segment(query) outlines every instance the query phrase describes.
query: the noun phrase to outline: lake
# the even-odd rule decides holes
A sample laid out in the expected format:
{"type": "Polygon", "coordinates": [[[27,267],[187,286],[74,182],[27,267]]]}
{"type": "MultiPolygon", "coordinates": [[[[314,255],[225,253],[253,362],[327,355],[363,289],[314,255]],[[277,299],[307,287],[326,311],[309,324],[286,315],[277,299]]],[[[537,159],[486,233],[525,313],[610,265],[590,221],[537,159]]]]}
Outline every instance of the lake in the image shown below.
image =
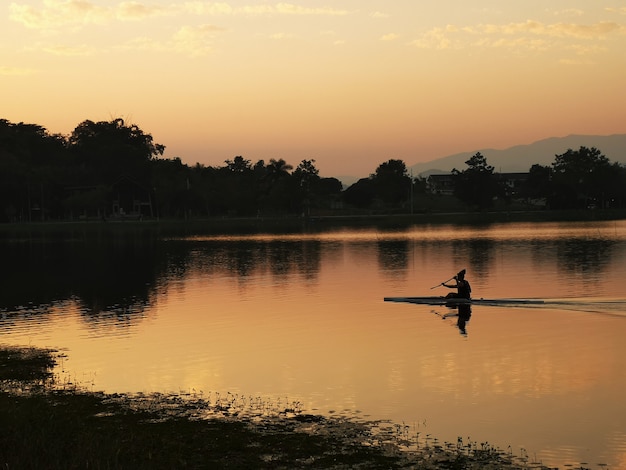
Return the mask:
{"type": "Polygon", "coordinates": [[[113,236],[72,236],[33,241],[4,240],[0,245],[3,262],[0,331],[2,344],[58,348],[66,354],[58,369],[59,380],[107,392],[155,392],[200,395],[212,400],[226,396],[297,405],[308,413],[341,414],[360,419],[390,420],[411,427],[411,432],[449,442],[459,439],[488,443],[551,466],[582,465],[592,468],[626,468],[626,221],[609,222],[517,223],[482,225],[417,225],[400,229],[350,228],[284,234],[208,235],[157,238],[143,232],[113,236]],[[385,302],[383,297],[446,295],[450,290],[438,285],[465,268],[475,298],[545,299],[542,305],[474,305],[464,326],[447,306],[385,302]]]}

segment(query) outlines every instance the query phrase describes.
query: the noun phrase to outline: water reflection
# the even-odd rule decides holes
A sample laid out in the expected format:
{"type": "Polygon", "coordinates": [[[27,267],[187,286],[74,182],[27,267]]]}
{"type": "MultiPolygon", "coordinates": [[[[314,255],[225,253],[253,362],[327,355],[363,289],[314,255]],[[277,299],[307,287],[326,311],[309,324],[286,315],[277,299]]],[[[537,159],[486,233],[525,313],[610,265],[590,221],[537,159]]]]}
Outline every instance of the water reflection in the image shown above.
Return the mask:
{"type": "Polygon", "coordinates": [[[510,279],[509,285],[517,283],[518,292],[512,292],[513,296],[528,295],[535,279],[522,279],[528,271],[541,272],[550,264],[567,277],[576,277],[568,294],[584,294],[585,286],[598,285],[611,267],[611,262],[624,254],[615,250],[621,238],[610,238],[607,231],[593,230],[586,227],[561,231],[555,228],[545,230],[524,226],[516,227],[459,229],[423,228],[388,233],[366,232],[322,233],[309,235],[216,237],[162,241],[150,234],[90,239],[72,237],[67,240],[36,241],[0,243],[0,254],[5,262],[0,277],[4,289],[0,307],[5,312],[27,308],[45,315],[46,308],[60,302],[75,301],[87,322],[95,315],[109,314],[112,319],[119,315],[123,318],[147,312],[158,296],[167,294],[171,284],[198,275],[210,278],[233,277],[242,289],[256,277],[269,273],[275,282],[286,287],[296,278],[317,284],[323,261],[330,264],[340,263],[348,249],[364,254],[374,249],[381,274],[391,282],[404,283],[413,271],[423,272],[423,285],[431,285],[439,274],[439,266],[451,266],[452,271],[466,267],[476,281],[478,297],[486,296],[488,287],[501,285],[503,276],[510,279]]]}
{"type": "Polygon", "coordinates": [[[451,305],[446,305],[449,311],[441,315],[438,311],[434,310],[433,309],[433,313],[435,313],[443,319],[456,318],[456,326],[462,336],[467,337],[468,335],[467,328],[467,324],[470,320],[472,315],[472,308],[470,304],[461,304],[453,306],[451,305]]]}
{"type": "Polygon", "coordinates": [[[381,240],[377,242],[378,254],[378,260],[379,268],[384,272],[391,272],[395,273],[404,271],[408,267],[411,248],[408,240],[381,240]]]}
{"type": "Polygon", "coordinates": [[[322,254],[322,246],[320,240],[305,240],[301,241],[273,240],[264,241],[244,240],[229,241],[219,240],[209,241],[177,242],[176,247],[181,250],[191,250],[192,255],[187,269],[214,276],[220,276],[227,275],[240,277],[245,284],[246,279],[264,272],[269,272],[273,278],[282,282],[288,282],[292,275],[297,274],[308,280],[315,280],[319,272],[322,254]]]}
{"type": "MultiPolygon", "coordinates": [[[[579,314],[556,302],[541,308],[457,307],[445,322],[433,315],[431,306],[383,304],[383,296],[447,294],[430,287],[466,267],[475,297],[597,297],[622,295],[623,266],[626,262],[626,223],[612,238],[608,231],[581,225],[473,227],[422,227],[392,232],[368,231],[312,234],[162,239],[142,235],[117,239],[76,239],[0,244],[0,254],[5,261],[0,279],[5,288],[0,305],[3,340],[71,349],[68,365],[97,375],[94,386],[110,391],[208,390],[298,399],[314,410],[360,409],[378,418],[399,420],[429,418],[428,433],[504,439],[534,449],[539,445],[557,449],[562,442],[586,446],[575,439],[589,431],[587,424],[607,406],[621,403],[624,386],[624,315],[589,315],[589,302],[579,314]],[[534,437],[548,424],[558,428],[547,439],[534,437]]],[[[595,439],[603,442],[604,435],[623,428],[624,418],[601,419],[593,426],[595,439]]],[[[608,309],[608,303],[594,302],[594,310],[608,309]]],[[[622,437],[611,448],[625,444],[622,437]]]]}
{"type": "Polygon", "coordinates": [[[598,239],[585,241],[579,240],[566,240],[557,246],[557,257],[560,267],[573,275],[579,275],[593,280],[598,279],[601,274],[606,268],[613,254],[614,242],[607,240],[598,239]]]}
{"type": "Polygon", "coordinates": [[[104,311],[116,311],[125,313],[142,310],[150,303],[154,293],[153,288],[165,269],[165,260],[159,255],[156,242],[149,240],[125,241],[120,243],[68,241],[14,243],[0,244],[0,254],[5,262],[0,277],[3,287],[3,293],[0,309],[7,311],[26,305],[41,308],[70,300],[77,301],[86,319],[104,311]]]}
{"type": "Polygon", "coordinates": [[[461,334],[465,336],[467,335],[466,326],[467,322],[470,320],[472,312],[471,305],[460,305],[457,307],[458,313],[457,322],[457,326],[461,334]]]}
{"type": "Polygon", "coordinates": [[[486,280],[489,278],[494,254],[497,244],[493,239],[480,239],[478,240],[471,240],[467,242],[467,255],[466,259],[474,274],[482,277],[486,280]]]}

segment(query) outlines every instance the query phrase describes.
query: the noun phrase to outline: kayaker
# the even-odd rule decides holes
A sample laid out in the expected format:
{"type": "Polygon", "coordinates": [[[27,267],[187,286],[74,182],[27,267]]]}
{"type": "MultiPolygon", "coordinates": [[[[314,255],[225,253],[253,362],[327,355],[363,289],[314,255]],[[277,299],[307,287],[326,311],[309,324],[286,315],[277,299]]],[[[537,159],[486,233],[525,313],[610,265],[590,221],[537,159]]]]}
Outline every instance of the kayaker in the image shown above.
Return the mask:
{"type": "Polygon", "coordinates": [[[448,288],[457,289],[457,293],[449,293],[445,298],[456,298],[471,299],[471,287],[469,282],[465,278],[465,269],[458,273],[454,276],[455,284],[453,285],[449,285],[445,283],[442,284],[443,286],[448,288]]]}

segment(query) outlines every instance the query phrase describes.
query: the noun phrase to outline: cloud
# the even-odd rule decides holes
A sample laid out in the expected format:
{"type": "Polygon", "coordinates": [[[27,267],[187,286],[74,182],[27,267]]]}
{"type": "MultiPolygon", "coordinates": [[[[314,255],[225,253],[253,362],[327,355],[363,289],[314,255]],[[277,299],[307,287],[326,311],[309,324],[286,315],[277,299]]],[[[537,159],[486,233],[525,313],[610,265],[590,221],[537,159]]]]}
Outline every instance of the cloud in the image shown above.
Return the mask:
{"type": "Polygon", "coordinates": [[[72,25],[76,26],[94,24],[103,24],[115,20],[125,21],[132,20],[139,20],[154,16],[171,14],[175,11],[170,7],[149,6],[136,1],[123,1],[111,6],[99,6],[88,0],[43,0],[43,6],[39,7],[14,3],[9,5],[10,19],[32,29],[42,29],[47,30],[72,25]]]}
{"type": "Polygon", "coordinates": [[[378,11],[377,11],[370,13],[369,17],[380,19],[385,18],[389,18],[390,16],[389,14],[378,11]]]}
{"type": "Polygon", "coordinates": [[[214,2],[197,0],[185,2],[182,7],[186,12],[201,15],[234,15],[257,16],[287,15],[332,16],[342,16],[348,14],[348,11],[327,7],[307,7],[292,3],[281,2],[272,4],[246,5],[235,7],[225,2],[214,2]]]}
{"type": "Polygon", "coordinates": [[[575,45],[568,46],[567,49],[573,51],[576,55],[581,56],[591,55],[606,52],[607,48],[599,45],[591,44],[573,44],[575,45]]]}
{"type": "Polygon", "coordinates": [[[328,16],[341,16],[349,14],[347,10],[340,10],[328,7],[320,7],[314,8],[306,7],[290,3],[276,3],[276,4],[245,6],[234,9],[233,13],[237,14],[242,13],[248,15],[285,15],[328,16]]]}
{"type": "Polygon", "coordinates": [[[114,9],[116,18],[123,20],[138,20],[149,17],[156,16],[167,15],[171,13],[170,9],[154,6],[148,6],[135,1],[128,2],[121,2],[115,10],[114,9]]]}
{"type": "Polygon", "coordinates": [[[553,45],[555,40],[564,39],[572,39],[586,41],[593,41],[606,40],[610,35],[626,34],[626,26],[613,22],[600,22],[590,25],[570,23],[559,23],[547,24],[540,22],[529,20],[524,22],[501,24],[484,24],[473,26],[459,27],[452,25],[434,28],[424,33],[410,44],[419,48],[438,49],[464,48],[473,46],[486,47],[504,47],[533,50],[544,50],[553,45]]]}
{"type": "Polygon", "coordinates": [[[111,9],[97,6],[86,0],[43,0],[43,7],[38,7],[13,3],[9,4],[9,16],[11,20],[18,22],[29,28],[38,29],[50,29],[75,24],[101,23],[111,18],[111,9]]]}
{"type": "Polygon", "coordinates": [[[448,49],[461,47],[461,43],[457,40],[454,39],[450,33],[456,34],[459,28],[449,25],[444,28],[438,27],[432,29],[423,34],[420,38],[413,41],[409,44],[417,47],[427,49],[448,49]]]}
{"type": "Polygon", "coordinates": [[[135,38],[122,47],[126,49],[159,52],[172,52],[189,56],[193,58],[207,55],[213,51],[213,42],[215,35],[224,30],[216,26],[208,24],[197,26],[184,26],[179,29],[168,39],[164,41],[160,41],[144,36],[135,38]]]}
{"type": "Polygon", "coordinates": [[[624,32],[624,26],[614,22],[601,22],[590,25],[566,23],[546,24],[529,20],[521,23],[512,23],[505,25],[483,25],[477,28],[477,33],[498,34],[504,34],[508,35],[517,34],[530,34],[542,36],[562,38],[566,37],[582,39],[601,39],[612,33],[617,33],[624,32]]]}
{"type": "Polygon", "coordinates": [[[270,37],[271,39],[280,40],[291,38],[293,37],[293,35],[288,33],[284,33],[282,32],[280,33],[276,33],[271,35],[270,37]]]}
{"type": "Polygon", "coordinates": [[[9,4],[9,15],[10,19],[32,29],[50,30],[67,26],[82,26],[92,24],[104,24],[115,20],[122,21],[138,20],[158,16],[171,16],[183,14],[191,14],[199,16],[239,15],[254,16],[264,15],[269,16],[277,15],[306,16],[340,16],[347,15],[349,11],[328,7],[306,7],[298,4],[281,2],[272,4],[248,5],[234,7],[225,2],[213,2],[196,0],[182,3],[172,3],[167,6],[156,6],[138,1],[122,1],[104,6],[100,6],[89,0],[42,0],[42,6],[14,3],[9,4]]]}
{"type": "Polygon", "coordinates": [[[626,7],[618,7],[620,8],[612,7],[607,7],[605,10],[612,13],[618,13],[616,14],[626,15],[626,7]]]}
{"type": "Polygon", "coordinates": [[[218,15],[231,15],[235,13],[234,8],[227,3],[221,2],[192,1],[191,1],[183,3],[183,10],[189,13],[199,15],[209,15],[213,16],[218,15]]]}
{"type": "Polygon", "coordinates": [[[216,32],[221,30],[213,25],[205,24],[197,27],[191,26],[186,26],[181,28],[173,35],[171,43],[173,50],[194,57],[204,55],[212,50],[212,40],[216,32]]]}
{"type": "Polygon", "coordinates": [[[8,66],[0,66],[0,76],[21,76],[32,75],[35,73],[32,69],[16,67],[8,66]]]}
{"type": "Polygon", "coordinates": [[[382,36],[380,38],[381,41],[393,41],[399,38],[399,35],[394,33],[390,33],[382,36]]]}
{"type": "Polygon", "coordinates": [[[562,59],[558,62],[564,65],[575,66],[589,66],[594,64],[593,62],[588,60],[574,59],[562,59]]]}
{"type": "Polygon", "coordinates": [[[44,46],[40,49],[48,53],[59,56],[87,56],[93,54],[93,49],[90,48],[84,45],[78,46],[71,46],[58,45],[54,46],[44,46]]]}
{"type": "Polygon", "coordinates": [[[570,16],[579,17],[584,16],[585,12],[584,10],[572,8],[568,8],[570,9],[556,10],[551,13],[555,16],[570,16]]]}
{"type": "Polygon", "coordinates": [[[550,42],[540,38],[524,37],[498,37],[496,38],[482,38],[471,44],[474,46],[494,48],[504,48],[518,50],[543,51],[550,49],[550,42]]]}

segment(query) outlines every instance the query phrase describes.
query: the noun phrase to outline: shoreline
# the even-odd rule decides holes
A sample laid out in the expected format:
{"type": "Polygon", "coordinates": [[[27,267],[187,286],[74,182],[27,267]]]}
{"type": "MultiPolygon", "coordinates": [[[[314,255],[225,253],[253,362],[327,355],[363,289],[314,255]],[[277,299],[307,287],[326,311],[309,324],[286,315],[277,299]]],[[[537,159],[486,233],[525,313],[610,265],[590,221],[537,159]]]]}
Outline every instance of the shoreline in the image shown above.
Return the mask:
{"type": "Polygon", "coordinates": [[[0,457],[8,468],[234,468],[344,469],[348,468],[383,469],[407,468],[434,469],[446,468],[519,470],[530,469],[548,470],[545,466],[490,446],[473,442],[439,443],[436,438],[421,437],[407,426],[381,421],[364,422],[342,417],[330,417],[308,414],[291,406],[268,411],[263,404],[254,412],[243,413],[230,399],[212,401],[196,397],[185,398],[178,395],[125,395],[86,391],[75,385],[68,389],[56,385],[53,372],[59,353],[52,349],[19,348],[0,345],[0,416],[4,425],[0,428],[0,457]]]}
{"type": "Polygon", "coordinates": [[[307,217],[290,215],[280,216],[240,217],[216,217],[187,219],[97,220],[53,221],[0,224],[0,240],[4,239],[55,236],[69,233],[79,235],[98,234],[104,232],[154,234],[158,236],[174,236],[194,234],[264,233],[316,231],[345,227],[363,228],[402,229],[417,225],[441,224],[464,225],[479,225],[499,223],[532,222],[540,223],[549,222],[567,222],[614,221],[626,219],[626,210],[588,210],[554,211],[543,210],[537,211],[448,212],[426,212],[409,214],[381,213],[320,214],[307,217]]]}

